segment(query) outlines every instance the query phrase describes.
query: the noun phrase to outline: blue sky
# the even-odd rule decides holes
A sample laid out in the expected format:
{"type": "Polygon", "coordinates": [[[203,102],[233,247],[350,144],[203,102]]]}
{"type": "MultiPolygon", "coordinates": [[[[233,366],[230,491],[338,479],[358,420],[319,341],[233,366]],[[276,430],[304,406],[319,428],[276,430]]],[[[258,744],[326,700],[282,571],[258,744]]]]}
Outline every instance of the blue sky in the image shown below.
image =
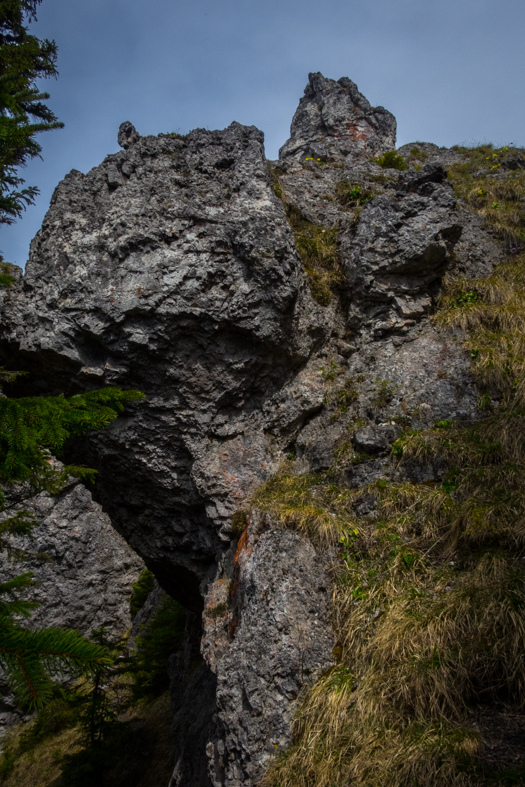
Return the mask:
{"type": "Polygon", "coordinates": [[[43,161],[36,160],[25,168],[26,184],[39,186],[42,195],[17,224],[1,228],[0,248],[5,258],[24,267],[30,241],[41,224],[53,190],[61,178],[73,168],[86,172],[116,150],[118,125],[125,120],[131,120],[142,135],[175,130],[184,133],[195,127],[224,128],[233,120],[257,126],[265,132],[267,156],[274,159],[288,135],[290,122],[311,71],[320,71],[328,77],[350,76],[373,105],[384,105],[398,120],[398,145],[417,140],[445,145],[487,142],[525,146],[525,3],[521,0],[323,0],[164,0],[42,0],[38,22],[30,26],[37,35],[55,39],[59,48],[59,78],[42,84],[51,94],[50,106],[67,127],[42,135],[43,161]]]}

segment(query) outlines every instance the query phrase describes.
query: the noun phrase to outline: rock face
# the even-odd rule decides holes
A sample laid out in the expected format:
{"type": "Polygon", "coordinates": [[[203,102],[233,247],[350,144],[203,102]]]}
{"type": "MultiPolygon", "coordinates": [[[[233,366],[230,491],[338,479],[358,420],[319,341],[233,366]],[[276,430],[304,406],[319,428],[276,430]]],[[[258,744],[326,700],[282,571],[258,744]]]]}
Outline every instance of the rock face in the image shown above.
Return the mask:
{"type": "Polygon", "coordinates": [[[41,604],[31,615],[31,623],[38,626],[62,626],[77,629],[88,636],[93,629],[103,627],[117,640],[131,625],[129,602],[133,585],[144,566],[143,562],[111,525],[109,518],[93,500],[89,491],[81,483],[75,482],[56,497],[43,493],[19,506],[31,513],[39,524],[32,531],[32,538],[13,538],[13,545],[26,551],[29,558],[22,563],[14,562],[3,562],[0,576],[3,581],[24,571],[32,571],[35,584],[28,592],[28,598],[41,604]]]}
{"type": "MultiPolygon", "coordinates": [[[[164,588],[192,610],[202,610],[201,582],[206,582],[228,538],[229,519],[244,498],[279,465],[279,447],[264,431],[270,426],[264,405],[289,382],[326,335],[327,327],[314,317],[321,309],[311,299],[282,205],[272,189],[259,130],[234,124],[222,132],[194,131],[183,140],[166,136],[138,139],[128,127],[129,150],[112,156],[85,176],[74,171],[57,187],[42,229],[33,242],[22,289],[9,300],[7,335],[16,356],[38,379],[43,391],[58,386],[67,391],[113,384],[141,389],[148,401],[134,416],[91,440],[91,453],[82,457],[100,471],[97,495],[119,531],[154,570],[164,588]]],[[[317,403],[306,396],[282,418],[281,428],[300,422],[317,403]]]]}
{"type": "Polygon", "coordinates": [[[219,579],[210,589],[204,614],[205,628],[204,646],[207,659],[217,676],[217,703],[220,734],[209,742],[207,749],[211,782],[214,786],[256,784],[273,756],[288,745],[294,705],[303,684],[333,664],[332,650],[335,643],[329,619],[329,581],[326,568],[307,539],[295,533],[278,528],[255,511],[236,550],[228,593],[233,602],[229,610],[218,606],[225,580],[219,579]]]}
{"type": "MultiPolygon", "coordinates": [[[[333,663],[334,636],[329,622],[329,555],[318,554],[308,540],[258,512],[248,512],[251,493],[277,470],[285,457],[295,460],[295,472],[323,471],[337,462],[345,483],[357,488],[379,478],[428,480],[439,477],[439,467],[421,465],[400,469],[390,451],[402,424],[419,428],[447,418],[476,419],[478,394],[469,371],[469,361],[455,337],[443,335],[430,320],[445,272],[480,275],[502,256],[498,246],[469,213],[458,207],[444,169],[458,154],[429,146],[426,167],[402,172],[381,169],[371,158],[395,145],[395,118],[383,108],[372,108],[348,78],[334,82],[316,73],[310,77],[279,162],[266,162],[261,131],[234,123],[227,130],[142,138],[128,121],[119,130],[121,150],[86,175],[73,170],[57,188],[42,228],[35,238],[24,278],[4,296],[0,346],[4,362],[33,373],[19,382],[19,392],[75,392],[111,384],[143,390],[147,401],[129,407],[125,417],[71,449],[71,458],[99,469],[94,494],[119,532],[154,572],[161,587],[189,609],[186,648],[170,661],[176,762],[170,787],[254,787],[274,753],[286,747],[299,692],[333,663]],[[326,308],[314,302],[286,215],[291,206],[301,221],[323,232],[338,229],[339,288],[326,308]],[[346,465],[340,458],[351,448],[358,456],[346,465]]],[[[366,494],[356,500],[356,510],[372,515],[377,501],[366,494]]]]}
{"type": "Polygon", "coordinates": [[[343,77],[336,82],[326,78],[318,72],[309,74],[309,82],[292,121],[289,140],[284,144],[279,153],[280,160],[292,158],[299,161],[309,158],[324,161],[336,161],[380,154],[395,147],[396,137],[396,121],[393,115],[382,107],[372,107],[350,79],[343,77]]]}
{"type": "MultiPolygon", "coordinates": [[[[32,530],[32,538],[13,538],[13,546],[26,551],[27,559],[23,563],[3,561],[0,571],[0,581],[5,581],[25,571],[32,571],[35,585],[26,591],[26,598],[40,604],[32,613],[30,625],[67,627],[77,629],[87,636],[96,628],[104,627],[115,640],[124,635],[131,625],[130,607],[129,603],[133,585],[143,568],[143,562],[114,529],[99,505],[93,501],[90,493],[81,483],[75,482],[58,496],[51,496],[43,493],[28,501],[24,501],[19,507],[30,512],[39,524],[32,530]]],[[[21,719],[10,697],[2,697],[0,704],[0,739],[3,731],[21,719]]]]}
{"type": "Polygon", "coordinates": [[[446,173],[441,166],[428,165],[421,171],[402,178],[397,193],[378,196],[366,205],[356,230],[342,233],[341,242],[347,278],[352,295],[352,309],[357,328],[363,326],[363,318],[372,317],[376,334],[402,328],[430,311],[432,306],[432,287],[439,283],[450,261],[450,255],[463,232],[455,211],[456,202],[450,185],[446,183],[446,173]]]}

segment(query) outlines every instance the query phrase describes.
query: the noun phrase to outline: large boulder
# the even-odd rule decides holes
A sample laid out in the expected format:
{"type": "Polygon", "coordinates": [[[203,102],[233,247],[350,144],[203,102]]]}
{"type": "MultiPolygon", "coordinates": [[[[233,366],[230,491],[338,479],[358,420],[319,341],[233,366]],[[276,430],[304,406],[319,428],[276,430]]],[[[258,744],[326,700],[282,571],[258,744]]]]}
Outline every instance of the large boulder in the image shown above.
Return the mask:
{"type": "MultiPolygon", "coordinates": [[[[459,210],[444,169],[452,154],[431,148],[428,167],[384,170],[370,159],[395,146],[395,118],[383,108],[373,108],[348,78],[335,82],[313,73],[292,124],[292,134],[270,176],[261,131],[235,123],[225,130],[141,138],[130,122],[121,125],[118,141],[124,149],[85,175],[74,171],[58,186],[42,228],[34,240],[25,276],[4,295],[0,337],[2,362],[32,372],[17,382],[19,393],[74,392],[114,384],[142,390],[147,395],[108,428],[69,448],[71,459],[99,469],[94,492],[118,530],[154,572],[161,587],[189,609],[186,644],[170,661],[174,724],[175,767],[169,787],[255,787],[272,756],[289,745],[293,714],[305,687],[333,663],[334,636],[329,615],[328,568],[336,559],[271,517],[249,510],[251,493],[289,458],[298,474],[328,470],[349,487],[365,487],[374,480],[407,478],[390,450],[402,424],[421,428],[446,419],[476,420],[479,395],[460,341],[442,334],[430,320],[445,271],[473,275],[488,271],[498,254],[478,218],[459,210]],[[299,235],[303,227],[315,252],[326,233],[337,240],[338,287],[326,309],[313,301],[284,205],[299,235]]],[[[376,516],[376,497],[365,493],[354,500],[357,516],[376,516]]],[[[442,469],[417,465],[412,478],[438,481],[442,469]]]]}
{"type": "Polygon", "coordinates": [[[341,246],[347,282],[351,299],[350,320],[358,328],[371,327],[377,337],[391,330],[404,332],[431,311],[442,278],[452,260],[452,252],[462,233],[462,226],[456,210],[456,202],[452,188],[446,179],[446,173],[440,165],[428,165],[420,171],[409,173],[401,179],[397,189],[376,197],[365,205],[357,225],[353,224],[341,233],[341,246]]]}

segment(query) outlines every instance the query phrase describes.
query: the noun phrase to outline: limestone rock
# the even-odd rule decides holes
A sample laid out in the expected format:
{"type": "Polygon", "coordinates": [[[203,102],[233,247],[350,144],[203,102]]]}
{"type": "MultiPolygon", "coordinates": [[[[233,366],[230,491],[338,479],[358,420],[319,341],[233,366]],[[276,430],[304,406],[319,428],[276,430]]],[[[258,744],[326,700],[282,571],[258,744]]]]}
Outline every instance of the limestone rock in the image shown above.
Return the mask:
{"type": "Polygon", "coordinates": [[[391,445],[397,438],[400,434],[402,430],[394,424],[384,424],[377,426],[370,426],[357,430],[352,437],[357,450],[372,454],[381,453],[385,453],[390,449],[391,445]]]}
{"type": "MultiPolygon", "coordinates": [[[[88,637],[94,629],[104,627],[110,639],[117,640],[131,627],[130,600],[133,585],[143,568],[143,562],[114,529],[99,505],[93,501],[90,492],[79,483],[75,482],[56,497],[43,493],[32,499],[23,501],[18,507],[31,513],[39,524],[32,530],[32,538],[12,537],[13,547],[26,550],[27,559],[22,562],[3,560],[0,569],[0,581],[4,582],[23,572],[32,571],[34,585],[25,591],[24,597],[39,604],[24,625],[43,627],[53,626],[75,628],[88,637]]],[[[20,723],[23,715],[9,692],[9,686],[2,688],[0,703],[0,741],[12,726],[20,723]]]]}
{"type": "Polygon", "coordinates": [[[463,231],[455,210],[456,202],[451,188],[445,179],[446,175],[442,167],[429,165],[420,172],[410,173],[399,182],[399,191],[378,196],[365,205],[357,226],[341,232],[341,245],[355,322],[363,323],[362,311],[367,315],[377,336],[393,330],[404,331],[414,322],[406,324],[405,319],[419,318],[430,311],[433,285],[438,284],[450,263],[452,252],[463,231]]]}
{"type": "Polygon", "coordinates": [[[89,491],[80,483],[75,482],[56,497],[43,493],[19,506],[23,509],[29,511],[39,523],[32,531],[32,537],[12,537],[13,546],[26,550],[28,557],[23,563],[3,561],[0,576],[1,582],[24,571],[32,571],[35,585],[26,591],[27,599],[40,603],[31,615],[30,626],[60,626],[77,629],[87,636],[96,628],[105,627],[110,637],[116,640],[132,625],[129,604],[133,585],[144,566],[143,562],[111,525],[109,518],[93,500],[89,491]]]}
{"type": "Polygon", "coordinates": [[[396,133],[396,121],[393,115],[382,107],[372,107],[368,101],[359,91],[355,83],[345,77],[336,81],[325,78],[320,72],[309,74],[309,80],[291,124],[290,138],[279,151],[279,158],[283,160],[291,158],[300,161],[310,157],[324,161],[339,161],[347,158],[372,157],[395,147],[396,133]]]}
{"type": "MultiPolygon", "coordinates": [[[[33,242],[24,278],[3,295],[0,337],[1,361],[32,373],[19,381],[17,393],[74,392],[115,384],[144,391],[147,401],[129,406],[124,417],[70,449],[71,458],[100,470],[94,492],[117,529],[154,572],[161,587],[188,608],[185,648],[171,659],[175,764],[170,787],[254,787],[272,755],[287,745],[299,691],[330,665],[333,634],[329,623],[326,561],[305,538],[254,512],[240,538],[238,524],[246,520],[252,492],[279,469],[284,458],[294,459],[297,473],[332,470],[352,489],[379,480],[439,480],[440,465],[398,465],[390,450],[401,426],[427,427],[442,419],[476,420],[479,395],[459,337],[442,333],[430,320],[445,272],[484,276],[503,253],[479,219],[457,204],[444,169],[462,155],[426,144],[421,169],[383,170],[371,158],[395,145],[395,120],[384,108],[372,108],[348,78],[333,82],[316,73],[310,79],[279,161],[271,165],[284,200],[275,194],[260,130],[235,123],[223,131],[195,130],[185,137],[140,137],[130,123],[122,125],[118,142],[125,148],[85,175],[73,170],[57,188],[42,228],[33,242]],[[345,280],[326,309],[313,301],[282,200],[320,229],[338,229],[337,254],[345,280]],[[341,197],[360,188],[357,212],[341,197]]],[[[377,502],[364,494],[355,500],[356,516],[373,516],[377,502]]]]}
{"type": "Polygon", "coordinates": [[[139,140],[140,136],[133,125],[129,121],[125,121],[120,125],[118,135],[118,144],[125,149],[129,148],[139,140]]]}
{"type": "MultiPolygon", "coordinates": [[[[112,156],[85,176],[73,170],[57,188],[42,228],[34,240],[22,287],[10,292],[4,334],[18,363],[30,371],[42,391],[63,390],[70,393],[111,383],[144,391],[147,398],[129,417],[90,439],[90,448],[78,459],[100,470],[95,493],[116,526],[157,575],[161,585],[189,608],[199,612],[203,604],[199,583],[207,581],[224,546],[223,527],[249,494],[279,466],[279,443],[270,438],[265,403],[286,386],[329,330],[320,317],[322,309],[312,299],[281,201],[275,196],[264,157],[262,133],[235,123],[222,132],[193,131],[183,140],[167,136],[138,138],[128,150],[112,156]]],[[[316,406],[307,393],[280,414],[281,429],[291,428],[316,406]]]]}
{"type": "MultiPolygon", "coordinates": [[[[218,657],[210,650],[205,654],[217,675],[217,706],[222,735],[210,741],[207,751],[210,762],[210,776],[213,787],[257,784],[270,760],[288,745],[295,702],[303,686],[333,664],[334,635],[329,620],[329,581],[325,564],[304,536],[277,527],[254,511],[248,527],[241,540],[234,561],[231,592],[233,610],[218,617],[226,636],[218,657]]],[[[221,643],[217,637],[207,642],[221,643]]]]}

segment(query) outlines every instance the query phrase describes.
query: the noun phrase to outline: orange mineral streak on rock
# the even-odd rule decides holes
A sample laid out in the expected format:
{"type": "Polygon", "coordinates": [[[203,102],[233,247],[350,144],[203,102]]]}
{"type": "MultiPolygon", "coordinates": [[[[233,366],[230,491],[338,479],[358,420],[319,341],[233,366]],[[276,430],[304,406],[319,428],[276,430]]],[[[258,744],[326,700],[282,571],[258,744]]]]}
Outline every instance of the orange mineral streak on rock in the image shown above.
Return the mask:
{"type": "Polygon", "coordinates": [[[363,141],[367,141],[370,135],[370,132],[368,133],[356,123],[348,123],[348,135],[355,139],[363,141]]]}
{"type": "Polygon", "coordinates": [[[235,554],[234,559],[234,565],[241,570],[243,566],[250,554],[252,550],[252,545],[248,543],[249,531],[249,526],[247,526],[240,538],[238,544],[235,554]],[[241,565],[241,556],[242,558],[242,565],[241,565]]]}

